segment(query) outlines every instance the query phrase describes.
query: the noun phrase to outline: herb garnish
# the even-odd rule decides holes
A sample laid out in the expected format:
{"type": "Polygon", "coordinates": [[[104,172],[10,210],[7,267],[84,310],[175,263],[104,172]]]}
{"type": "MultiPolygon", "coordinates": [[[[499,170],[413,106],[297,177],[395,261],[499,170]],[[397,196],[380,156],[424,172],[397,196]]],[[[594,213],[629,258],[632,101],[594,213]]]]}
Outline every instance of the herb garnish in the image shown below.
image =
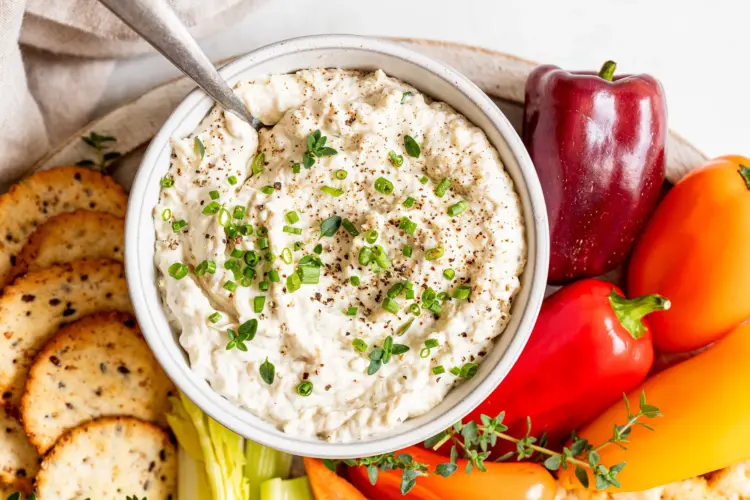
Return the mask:
{"type": "Polygon", "coordinates": [[[306,169],[310,168],[314,165],[317,158],[336,155],[337,151],[333,148],[325,146],[327,140],[327,136],[322,136],[320,130],[315,130],[313,133],[307,136],[307,151],[303,155],[303,164],[306,169]]]}
{"type": "Polygon", "coordinates": [[[392,150],[388,152],[389,159],[394,166],[398,167],[402,166],[404,160],[402,155],[398,155],[395,151],[392,150]]]}
{"type": "Polygon", "coordinates": [[[194,149],[196,153],[200,158],[200,160],[203,160],[205,156],[205,149],[204,145],[201,140],[198,136],[195,136],[194,143],[194,149]]]}
{"type": "Polygon", "coordinates": [[[404,104],[408,98],[413,96],[413,94],[411,91],[407,91],[402,94],[402,98],[401,99],[400,104],[404,104]]]}
{"type": "Polygon", "coordinates": [[[85,159],[76,163],[76,165],[94,167],[102,173],[107,173],[113,162],[121,157],[121,153],[114,151],[106,151],[109,147],[108,143],[116,142],[116,138],[112,136],[103,136],[92,131],[90,135],[81,137],[82,141],[94,149],[96,153],[96,160],[85,159]]]}
{"type": "Polygon", "coordinates": [[[342,223],[342,216],[334,215],[324,220],[321,224],[321,232],[320,237],[331,237],[335,235],[339,229],[342,223]]]}
{"type": "Polygon", "coordinates": [[[392,336],[389,335],[384,342],[383,347],[374,348],[369,355],[370,363],[367,370],[367,375],[372,375],[376,373],[383,364],[387,364],[391,359],[392,355],[399,355],[409,351],[409,347],[402,344],[394,344],[392,336]]]}
{"type": "Polygon", "coordinates": [[[297,387],[296,391],[298,395],[305,397],[311,395],[313,388],[312,382],[306,380],[300,383],[297,387]]]}
{"type": "Polygon", "coordinates": [[[226,347],[227,351],[236,347],[239,351],[247,352],[247,348],[244,342],[253,340],[256,334],[258,326],[258,319],[252,319],[240,325],[236,333],[233,329],[228,329],[227,332],[230,340],[226,347]]]}
{"type": "Polygon", "coordinates": [[[266,382],[269,386],[273,383],[275,375],[275,366],[269,361],[267,356],[266,359],[261,365],[259,369],[260,375],[264,382],[266,382]]]}
{"type": "MultiPolygon", "coordinates": [[[[12,493],[8,498],[7,496],[7,500],[23,500],[24,496],[23,498],[21,491],[19,491],[12,493]]],[[[36,500],[36,496],[35,493],[30,493],[26,499],[29,500],[36,500]]],[[[127,497],[126,500],[134,500],[139,500],[134,495],[131,499],[131,497],[127,497]]],[[[146,500],[145,497],[144,500],[146,500]]]]}
{"type": "Polygon", "coordinates": [[[408,155],[415,158],[419,158],[421,154],[421,149],[419,145],[414,138],[408,135],[404,135],[404,146],[406,151],[408,155]]]}

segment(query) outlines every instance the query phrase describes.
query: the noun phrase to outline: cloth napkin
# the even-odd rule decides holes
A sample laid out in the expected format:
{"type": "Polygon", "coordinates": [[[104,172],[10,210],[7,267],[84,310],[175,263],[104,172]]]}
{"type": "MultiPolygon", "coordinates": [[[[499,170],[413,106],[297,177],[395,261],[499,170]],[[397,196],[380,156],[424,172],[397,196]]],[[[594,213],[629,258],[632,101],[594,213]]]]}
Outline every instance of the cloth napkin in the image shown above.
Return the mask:
{"type": "MultiPolygon", "coordinates": [[[[5,139],[0,157],[0,184],[6,184],[21,176],[51,148],[90,121],[118,58],[135,56],[151,50],[147,44],[96,0],[0,0],[0,128],[5,139]]],[[[168,0],[195,38],[205,36],[237,22],[266,0],[168,0]]]]}

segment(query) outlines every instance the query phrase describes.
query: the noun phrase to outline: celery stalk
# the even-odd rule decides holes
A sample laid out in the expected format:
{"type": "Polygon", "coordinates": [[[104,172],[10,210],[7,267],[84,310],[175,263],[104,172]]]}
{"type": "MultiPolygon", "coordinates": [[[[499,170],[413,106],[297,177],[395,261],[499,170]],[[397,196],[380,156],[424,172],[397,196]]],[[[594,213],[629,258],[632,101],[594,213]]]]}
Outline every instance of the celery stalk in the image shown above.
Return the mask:
{"type": "Polygon", "coordinates": [[[262,482],[275,478],[288,479],[291,468],[292,456],[288,454],[259,444],[251,441],[247,440],[245,444],[245,457],[246,459],[244,472],[250,483],[249,500],[258,500],[260,497],[260,488],[262,482]]]}
{"type": "Polygon", "coordinates": [[[212,498],[211,491],[209,486],[204,464],[202,460],[199,461],[190,456],[184,448],[180,448],[178,459],[178,491],[177,500],[208,500],[212,498]]]}
{"type": "Polygon", "coordinates": [[[260,485],[260,500],[315,500],[307,477],[300,477],[295,479],[285,480],[278,478],[267,480],[260,485]]]}

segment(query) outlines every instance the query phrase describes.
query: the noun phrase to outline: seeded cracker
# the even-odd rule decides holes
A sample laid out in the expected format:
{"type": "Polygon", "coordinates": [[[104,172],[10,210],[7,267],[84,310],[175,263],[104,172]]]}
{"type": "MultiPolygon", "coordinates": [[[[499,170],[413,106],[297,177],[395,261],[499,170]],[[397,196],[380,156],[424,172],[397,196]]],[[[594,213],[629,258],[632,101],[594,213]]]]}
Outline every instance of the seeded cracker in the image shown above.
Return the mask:
{"type": "Polygon", "coordinates": [[[28,440],[19,421],[12,414],[10,408],[0,406],[0,493],[4,494],[3,499],[16,490],[30,493],[32,489],[32,481],[39,468],[40,457],[28,440]]]}

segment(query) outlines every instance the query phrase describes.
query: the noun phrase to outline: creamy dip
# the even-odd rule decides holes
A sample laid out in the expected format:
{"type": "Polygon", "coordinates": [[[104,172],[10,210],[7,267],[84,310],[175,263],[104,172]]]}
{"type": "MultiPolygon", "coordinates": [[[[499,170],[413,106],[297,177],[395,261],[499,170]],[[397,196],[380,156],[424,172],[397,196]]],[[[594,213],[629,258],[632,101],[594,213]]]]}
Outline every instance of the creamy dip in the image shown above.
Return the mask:
{"type": "Polygon", "coordinates": [[[509,321],[511,304],[527,257],[520,202],[496,152],[483,132],[443,102],[434,102],[407,84],[378,71],[371,73],[316,69],[240,82],[235,89],[250,111],[267,126],[258,132],[233,115],[215,107],[190,137],[173,139],[173,156],[153,218],[157,235],[156,258],[165,307],[194,370],[220,394],[289,433],[340,442],[382,433],[437,406],[454,386],[471,377],[509,321]]]}

